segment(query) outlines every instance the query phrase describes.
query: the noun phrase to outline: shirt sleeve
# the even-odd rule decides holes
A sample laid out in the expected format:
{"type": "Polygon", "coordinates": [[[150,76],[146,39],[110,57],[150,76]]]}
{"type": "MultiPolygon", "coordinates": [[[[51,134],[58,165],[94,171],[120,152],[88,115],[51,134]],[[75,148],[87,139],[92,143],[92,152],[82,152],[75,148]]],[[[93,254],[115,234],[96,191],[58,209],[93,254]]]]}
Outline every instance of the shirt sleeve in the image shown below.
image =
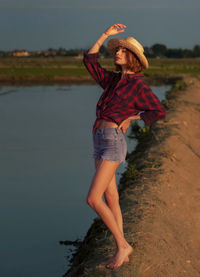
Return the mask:
{"type": "Polygon", "coordinates": [[[90,54],[88,54],[88,51],[85,51],[84,54],[83,62],[88,71],[91,75],[102,88],[105,89],[107,85],[109,85],[112,81],[116,74],[116,73],[107,70],[101,66],[98,62],[98,53],[90,54]]]}
{"type": "Polygon", "coordinates": [[[150,125],[154,122],[160,119],[164,119],[166,116],[165,108],[164,107],[160,102],[160,101],[157,97],[152,91],[150,87],[145,84],[140,89],[137,101],[137,106],[139,110],[143,111],[140,115],[141,119],[145,122],[146,125],[150,125]]]}

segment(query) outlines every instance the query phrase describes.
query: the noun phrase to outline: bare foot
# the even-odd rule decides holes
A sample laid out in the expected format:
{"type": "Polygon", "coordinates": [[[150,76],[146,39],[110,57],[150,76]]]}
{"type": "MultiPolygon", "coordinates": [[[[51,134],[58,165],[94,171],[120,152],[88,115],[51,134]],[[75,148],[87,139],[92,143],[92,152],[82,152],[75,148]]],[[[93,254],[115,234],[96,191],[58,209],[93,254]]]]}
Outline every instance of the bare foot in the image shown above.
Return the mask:
{"type": "MultiPolygon", "coordinates": [[[[101,265],[106,266],[115,260],[115,256],[117,255],[117,250],[116,253],[110,258],[106,261],[102,262],[101,265]]],[[[128,255],[124,260],[124,262],[129,262],[130,261],[128,255]]]]}
{"type": "Polygon", "coordinates": [[[110,263],[107,263],[106,266],[108,268],[116,268],[121,266],[125,261],[128,258],[129,261],[129,257],[128,256],[132,253],[133,249],[129,244],[127,247],[119,249],[116,254],[112,257],[110,263]]]}

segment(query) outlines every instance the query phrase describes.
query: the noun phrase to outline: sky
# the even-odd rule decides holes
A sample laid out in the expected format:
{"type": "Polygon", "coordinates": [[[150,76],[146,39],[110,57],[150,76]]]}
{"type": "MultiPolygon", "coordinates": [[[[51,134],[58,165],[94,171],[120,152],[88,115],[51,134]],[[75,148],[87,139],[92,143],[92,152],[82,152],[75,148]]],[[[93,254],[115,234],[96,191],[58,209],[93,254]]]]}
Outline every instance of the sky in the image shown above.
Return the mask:
{"type": "Polygon", "coordinates": [[[130,36],[134,37],[144,46],[149,47],[156,43],[164,44],[169,48],[185,48],[192,49],[196,44],[200,45],[200,0],[30,0],[0,0],[0,50],[6,51],[19,50],[25,49],[30,51],[43,50],[50,48],[58,49],[60,47],[67,49],[80,48],[89,48],[108,27],[116,23],[121,23],[127,26],[126,30],[123,34],[119,34],[113,37],[124,38],[130,36]]]}

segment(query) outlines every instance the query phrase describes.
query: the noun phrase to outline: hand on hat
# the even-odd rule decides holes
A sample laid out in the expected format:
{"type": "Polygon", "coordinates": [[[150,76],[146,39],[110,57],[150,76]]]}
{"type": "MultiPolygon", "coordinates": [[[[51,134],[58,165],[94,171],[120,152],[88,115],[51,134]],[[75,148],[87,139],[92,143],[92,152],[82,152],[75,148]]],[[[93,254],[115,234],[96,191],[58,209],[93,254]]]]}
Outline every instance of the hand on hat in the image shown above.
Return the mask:
{"type": "Polygon", "coordinates": [[[117,34],[121,33],[125,31],[124,28],[126,28],[126,25],[120,24],[115,24],[111,26],[103,33],[106,34],[108,36],[116,35],[117,34]]]}

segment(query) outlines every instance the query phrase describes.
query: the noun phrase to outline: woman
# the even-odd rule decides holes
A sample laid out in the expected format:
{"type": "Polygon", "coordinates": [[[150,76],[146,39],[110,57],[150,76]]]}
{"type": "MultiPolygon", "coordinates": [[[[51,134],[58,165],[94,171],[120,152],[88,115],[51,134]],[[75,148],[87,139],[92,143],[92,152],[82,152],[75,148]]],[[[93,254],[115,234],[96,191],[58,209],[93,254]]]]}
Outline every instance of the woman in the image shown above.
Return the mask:
{"type": "Polygon", "coordinates": [[[127,148],[126,142],[124,138],[124,134],[132,121],[142,119],[148,126],[157,120],[165,117],[165,111],[159,100],[142,80],[142,75],[138,73],[148,68],[148,62],[143,53],[143,48],[141,44],[132,37],[126,38],[125,40],[119,39],[111,39],[107,44],[110,53],[114,55],[114,60],[117,72],[108,71],[100,66],[97,59],[97,55],[101,46],[108,37],[123,32],[126,26],[122,24],[114,24],[103,33],[90,50],[84,53],[84,64],[92,76],[104,90],[104,91],[97,104],[97,108],[96,112],[97,118],[93,127],[94,157],[96,171],[93,178],[87,198],[87,202],[96,212],[108,227],[112,233],[116,242],[117,249],[114,255],[108,261],[104,263],[107,268],[114,268],[119,267],[125,262],[129,262],[129,256],[133,250],[131,246],[124,238],[122,213],[119,204],[119,197],[116,182],[115,173],[120,163],[124,161],[126,156],[127,148]],[[102,201],[104,196],[106,202],[102,201]]]}

